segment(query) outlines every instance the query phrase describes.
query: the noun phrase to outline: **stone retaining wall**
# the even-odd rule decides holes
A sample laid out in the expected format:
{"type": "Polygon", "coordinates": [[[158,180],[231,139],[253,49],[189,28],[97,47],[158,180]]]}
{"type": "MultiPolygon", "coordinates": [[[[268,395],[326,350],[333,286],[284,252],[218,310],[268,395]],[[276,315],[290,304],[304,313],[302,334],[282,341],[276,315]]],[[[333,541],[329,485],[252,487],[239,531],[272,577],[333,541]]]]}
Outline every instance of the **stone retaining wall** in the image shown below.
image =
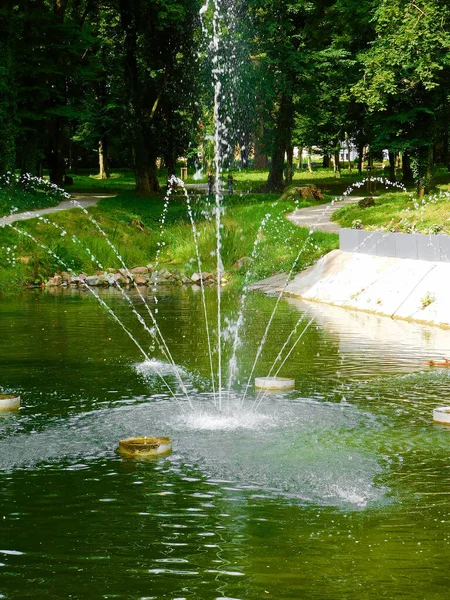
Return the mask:
{"type": "Polygon", "coordinates": [[[450,236],[443,234],[432,235],[415,233],[409,234],[341,228],[339,232],[341,251],[372,255],[376,256],[440,262],[450,262],[450,236]]]}

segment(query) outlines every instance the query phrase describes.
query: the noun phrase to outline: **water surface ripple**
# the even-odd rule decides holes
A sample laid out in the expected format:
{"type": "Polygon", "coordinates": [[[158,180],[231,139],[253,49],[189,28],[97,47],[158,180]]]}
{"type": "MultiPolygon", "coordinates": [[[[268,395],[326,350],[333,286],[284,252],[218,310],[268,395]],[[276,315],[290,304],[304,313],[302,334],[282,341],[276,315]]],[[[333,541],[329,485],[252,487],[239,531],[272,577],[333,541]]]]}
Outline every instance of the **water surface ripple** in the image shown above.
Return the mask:
{"type": "MultiPolygon", "coordinates": [[[[427,367],[423,362],[448,354],[448,333],[436,329],[370,319],[342,311],[317,309],[313,323],[279,375],[296,377],[294,392],[267,395],[256,414],[251,408],[255,397],[250,395],[241,413],[237,409],[266,316],[271,314],[274,299],[251,295],[248,300],[254,318],[247,321],[239,356],[240,374],[226,411],[220,415],[214,407],[199,303],[193,291],[162,292],[159,307],[161,325],[197,410],[180,410],[158,379],[151,364],[142,363],[126,338],[91,299],[77,293],[28,295],[0,302],[0,391],[17,391],[23,398],[20,412],[0,416],[0,598],[233,598],[237,599],[284,598],[444,598],[448,584],[450,465],[450,429],[431,423],[432,407],[448,402],[449,372],[427,367]],[[161,460],[142,462],[123,460],[116,452],[118,439],[137,434],[165,434],[174,438],[174,454],[161,460]]],[[[305,307],[284,301],[256,374],[263,375],[305,307]]],[[[107,292],[109,302],[138,337],[140,333],[119,296],[107,292]]],[[[172,367],[155,355],[158,367],[180,394],[172,367]]],[[[239,299],[226,292],[223,298],[224,311],[232,316],[239,299]]]]}

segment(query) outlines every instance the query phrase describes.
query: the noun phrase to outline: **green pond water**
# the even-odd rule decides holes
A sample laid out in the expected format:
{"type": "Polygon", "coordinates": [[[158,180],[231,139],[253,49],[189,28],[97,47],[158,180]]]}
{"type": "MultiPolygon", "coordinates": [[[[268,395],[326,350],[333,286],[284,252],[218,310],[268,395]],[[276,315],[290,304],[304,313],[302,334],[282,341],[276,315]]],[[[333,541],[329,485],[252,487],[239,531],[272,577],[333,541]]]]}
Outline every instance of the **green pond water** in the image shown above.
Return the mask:
{"type": "MultiPolygon", "coordinates": [[[[275,299],[251,293],[238,357],[239,381],[235,392],[224,395],[225,414],[219,415],[213,406],[200,294],[192,290],[161,292],[157,318],[196,409],[190,410],[173,373],[117,292],[107,291],[102,295],[154,360],[176,396],[175,400],[124,332],[89,294],[77,291],[62,293],[38,292],[0,301],[0,393],[19,392],[23,401],[19,412],[0,415],[0,598],[253,599],[298,599],[447,598],[450,580],[450,429],[432,423],[432,407],[450,403],[448,370],[428,368],[423,362],[450,353],[450,332],[319,306],[307,307],[292,300],[282,300],[254,376],[265,375],[304,310],[304,323],[315,317],[279,374],[296,378],[296,391],[266,396],[255,414],[251,409],[257,396],[252,388],[239,411],[240,398],[275,299]],[[171,456],[148,462],[123,459],[116,452],[119,439],[134,435],[171,435],[175,449],[171,456]]],[[[231,338],[226,319],[236,315],[239,298],[227,291],[223,298],[225,334],[231,338]]],[[[215,294],[211,291],[206,300],[214,329],[215,294]]],[[[145,315],[140,298],[133,296],[135,307],[145,315]]]]}

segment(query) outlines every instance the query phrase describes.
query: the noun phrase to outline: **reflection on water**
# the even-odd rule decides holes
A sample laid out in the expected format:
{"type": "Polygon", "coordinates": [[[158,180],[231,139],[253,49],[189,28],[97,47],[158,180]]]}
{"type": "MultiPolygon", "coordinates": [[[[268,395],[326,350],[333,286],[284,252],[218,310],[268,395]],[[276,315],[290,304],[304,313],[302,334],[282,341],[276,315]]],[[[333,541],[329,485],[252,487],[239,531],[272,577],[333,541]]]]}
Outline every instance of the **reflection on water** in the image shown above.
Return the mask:
{"type": "MultiPolygon", "coordinates": [[[[448,332],[320,306],[304,306],[292,301],[283,302],[255,375],[265,375],[299,316],[299,310],[308,310],[315,319],[279,375],[296,378],[296,391],[267,395],[255,413],[255,396],[250,394],[239,412],[240,389],[231,392],[224,414],[217,414],[211,392],[202,316],[197,297],[189,289],[161,296],[158,318],[197,409],[189,411],[171,368],[157,356],[154,360],[181,400],[177,405],[157,378],[152,364],[142,362],[127,338],[91,299],[77,292],[58,295],[31,294],[0,303],[0,390],[21,392],[22,411],[0,417],[0,597],[161,598],[280,598],[445,597],[450,533],[448,518],[450,429],[431,423],[432,406],[448,403],[449,372],[428,368],[422,362],[450,353],[448,332]],[[140,434],[171,435],[175,452],[168,458],[145,462],[126,461],[115,453],[119,438],[140,434]]],[[[274,300],[256,295],[249,297],[251,317],[247,322],[239,354],[240,382],[244,385],[274,300]]],[[[106,296],[125,323],[150,348],[119,296],[107,291],[106,296]]],[[[239,301],[230,293],[223,298],[225,314],[233,315],[239,301]]],[[[207,295],[208,308],[214,311],[214,293],[207,295]]]]}

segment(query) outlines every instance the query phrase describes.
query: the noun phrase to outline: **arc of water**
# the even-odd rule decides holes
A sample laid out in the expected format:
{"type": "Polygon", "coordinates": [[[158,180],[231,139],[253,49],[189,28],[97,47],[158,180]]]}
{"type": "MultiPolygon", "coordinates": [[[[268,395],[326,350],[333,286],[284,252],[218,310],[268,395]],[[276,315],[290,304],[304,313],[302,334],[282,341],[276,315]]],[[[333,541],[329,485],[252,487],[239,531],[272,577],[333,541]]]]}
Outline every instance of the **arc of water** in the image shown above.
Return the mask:
{"type": "MultiPolygon", "coordinates": [[[[163,208],[160,219],[159,242],[158,240],[157,246],[158,246],[155,258],[155,268],[154,273],[155,277],[153,285],[153,288],[155,304],[158,304],[158,299],[157,295],[158,287],[158,268],[160,260],[162,249],[165,244],[163,241],[164,227],[168,209],[169,205],[170,197],[173,191],[174,187],[174,183],[172,177],[168,181],[169,185],[167,191],[164,201],[163,208]]],[[[157,308],[154,312],[158,312],[157,308]]]]}
{"type": "MultiPolygon", "coordinates": [[[[241,401],[241,408],[243,405],[248,392],[256,365],[263,350],[271,326],[283,294],[287,286],[291,279],[296,266],[311,236],[314,232],[314,226],[310,228],[309,233],[298,253],[287,276],[286,280],[277,297],[276,302],[259,345],[251,371],[241,401]]],[[[343,198],[338,199],[332,199],[331,206],[343,198]]],[[[320,221],[320,216],[316,219],[316,224],[320,221]]]]}
{"type": "Polygon", "coordinates": [[[267,339],[268,334],[280,302],[284,292],[288,284],[292,277],[293,272],[304,249],[304,245],[300,250],[296,257],[292,266],[289,272],[285,283],[283,287],[279,293],[273,310],[267,324],[259,346],[256,355],[244,392],[243,396],[241,400],[241,407],[243,406],[248,390],[250,386],[254,371],[257,363],[262,352],[267,339]]]}
{"type": "MultiPolygon", "coordinates": [[[[336,201],[338,202],[349,196],[354,189],[357,188],[363,187],[365,183],[372,181],[378,182],[387,188],[392,187],[400,189],[407,194],[406,186],[400,182],[393,182],[388,179],[380,177],[376,177],[374,178],[365,178],[360,181],[353,184],[346,189],[341,197],[337,198],[336,201]]],[[[369,247],[370,249],[370,241],[375,233],[375,229],[371,234],[366,237],[360,248],[369,247]]],[[[389,228],[394,223],[395,217],[392,217],[385,227],[389,228]]],[[[408,221],[407,217],[403,217],[398,224],[399,225],[408,221]]],[[[419,208],[417,202],[414,202],[415,209],[419,208]]],[[[409,197],[413,198],[413,194],[409,193],[409,197]]]]}
{"type": "Polygon", "coordinates": [[[174,370],[177,379],[183,392],[187,398],[192,409],[193,406],[187,390],[181,376],[178,366],[175,362],[164,338],[154,315],[151,309],[136,283],[135,283],[133,275],[128,268],[120,254],[96,220],[89,213],[85,208],[75,201],[71,201],[87,215],[90,220],[105,239],[122,265],[127,275],[133,283],[135,288],[147,311],[150,317],[164,349],[165,355],[171,364],[174,370]]]}
{"type": "MultiPolygon", "coordinates": [[[[280,361],[286,348],[289,344],[291,339],[295,335],[300,324],[304,319],[309,309],[307,309],[300,317],[297,321],[295,327],[291,331],[277,355],[271,366],[267,375],[270,378],[275,367],[276,363],[280,361]]],[[[264,392],[259,392],[254,401],[252,405],[252,409],[259,401],[260,396],[264,392]]]]}
{"type": "MultiPolygon", "coordinates": [[[[150,358],[132,334],[109,306],[98,294],[92,287],[85,283],[87,289],[96,299],[99,303],[118,324],[140,351],[146,361],[148,361],[157,374],[161,379],[172,396],[180,405],[181,409],[184,410],[184,406],[183,406],[162,374],[151,362],[150,358]]],[[[30,239],[49,254],[70,273],[74,274],[74,273],[67,263],[56,254],[52,250],[42,243],[30,233],[16,227],[12,224],[7,224],[20,235],[24,235],[30,239]]]]}
{"type": "MultiPolygon", "coordinates": [[[[171,363],[175,371],[175,366],[171,360],[171,357],[167,355],[164,347],[160,345],[157,335],[150,329],[140,313],[135,308],[132,300],[126,292],[120,285],[117,280],[114,280],[113,284],[120,292],[123,298],[126,300],[130,307],[132,312],[136,317],[141,325],[143,326],[145,331],[159,344],[159,348],[167,359],[171,363]]],[[[62,232],[64,234],[66,233],[64,229],[56,223],[43,217],[39,217],[39,220],[51,225],[62,232]]],[[[99,266],[101,270],[103,267],[96,258],[87,246],[82,246],[88,253],[92,261],[99,266]]],[[[182,381],[180,386],[188,401],[191,408],[194,409],[191,399],[184,385],[182,381]]],[[[81,246],[81,241],[76,236],[72,236],[72,240],[81,246]]],[[[180,376],[179,384],[181,379],[181,374],[180,376]]]]}
{"type": "MultiPolygon", "coordinates": [[[[222,276],[221,253],[221,201],[219,180],[221,171],[221,143],[220,130],[221,126],[219,112],[220,104],[221,82],[219,77],[220,69],[218,66],[213,69],[214,89],[214,138],[215,154],[214,158],[215,170],[215,183],[214,187],[215,195],[216,237],[217,284],[217,347],[218,369],[218,407],[221,412],[222,409],[222,356],[221,333],[221,280],[222,276]]],[[[215,59],[218,65],[220,60],[219,51],[219,22],[220,16],[218,2],[219,1],[215,0],[214,4],[213,25],[213,40],[212,45],[215,59]]]]}
{"type": "MultiPolygon", "coordinates": [[[[206,332],[211,375],[211,379],[213,391],[214,404],[216,405],[216,395],[214,371],[212,356],[212,349],[206,303],[205,291],[204,286],[203,277],[200,277],[201,292],[203,308],[205,320],[205,326],[206,332]]],[[[202,264],[199,249],[198,236],[198,232],[193,215],[192,208],[189,195],[183,181],[173,176],[178,185],[182,187],[185,197],[193,234],[198,269],[200,274],[202,271],[202,264]]]]}
{"type": "MultiPolygon", "coordinates": [[[[270,317],[264,333],[253,364],[250,375],[247,382],[241,402],[242,407],[250,386],[254,371],[267,339],[268,334],[281,299],[286,288],[292,277],[295,268],[301,255],[315,230],[315,228],[320,219],[320,215],[317,219],[315,224],[310,228],[309,233],[298,253],[289,272],[284,285],[280,291],[277,298],[276,303],[270,317]]],[[[356,187],[360,187],[366,182],[366,178],[363,181],[347,188],[342,196],[338,198],[334,198],[331,203],[331,206],[343,200],[356,187]]],[[[402,184],[398,184],[381,178],[377,178],[378,181],[407,190],[402,184]]],[[[329,205],[327,205],[325,209],[327,209],[329,205]]]]}
{"type": "MultiPolygon", "coordinates": [[[[314,319],[312,316],[304,329],[298,337],[287,354],[277,370],[274,375],[274,377],[277,377],[280,371],[299,342],[310,326],[314,319]]],[[[268,390],[265,390],[258,402],[252,409],[255,413],[268,393],[268,390]]]]}
{"type": "MultiPolygon", "coordinates": [[[[247,297],[248,289],[247,287],[251,270],[249,269],[245,276],[243,288],[243,292],[240,299],[240,304],[233,342],[231,358],[229,362],[229,373],[227,395],[227,403],[230,401],[231,389],[235,375],[235,369],[236,357],[239,344],[239,333],[244,321],[244,310],[247,297]]],[[[255,239],[251,255],[253,262],[256,258],[257,252],[261,239],[261,235],[267,222],[271,215],[270,213],[266,213],[261,222],[255,239]]],[[[278,200],[272,204],[272,209],[278,204],[278,200]]]]}

